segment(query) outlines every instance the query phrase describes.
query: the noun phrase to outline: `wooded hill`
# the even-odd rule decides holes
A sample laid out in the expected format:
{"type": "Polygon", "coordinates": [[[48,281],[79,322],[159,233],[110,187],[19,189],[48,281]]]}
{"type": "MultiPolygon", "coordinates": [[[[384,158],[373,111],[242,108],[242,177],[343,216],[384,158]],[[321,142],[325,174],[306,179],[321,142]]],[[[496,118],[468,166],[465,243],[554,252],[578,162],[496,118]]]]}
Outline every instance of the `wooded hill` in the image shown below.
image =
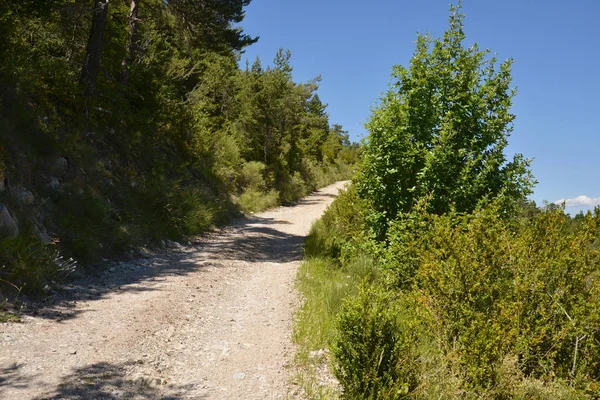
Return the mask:
{"type": "Polygon", "coordinates": [[[257,60],[243,69],[238,66],[242,50],[259,39],[246,35],[238,25],[250,0],[40,0],[0,1],[0,196],[3,236],[0,242],[0,278],[32,292],[40,289],[50,280],[60,278],[72,269],[73,263],[57,258],[59,254],[85,264],[148,242],[197,234],[241,211],[250,212],[294,201],[319,186],[349,176],[358,158],[358,146],[349,143],[348,135],[340,125],[331,125],[325,107],[317,95],[319,77],[307,83],[293,82],[289,51],[279,51],[270,67],[257,60]]]}

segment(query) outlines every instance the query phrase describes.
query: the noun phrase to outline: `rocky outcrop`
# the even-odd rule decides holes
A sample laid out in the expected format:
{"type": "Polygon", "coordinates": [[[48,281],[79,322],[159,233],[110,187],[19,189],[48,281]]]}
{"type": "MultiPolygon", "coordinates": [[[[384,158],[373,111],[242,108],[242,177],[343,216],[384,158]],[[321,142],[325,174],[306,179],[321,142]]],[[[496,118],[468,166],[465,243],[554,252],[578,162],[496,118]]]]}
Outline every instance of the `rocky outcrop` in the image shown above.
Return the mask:
{"type": "Polygon", "coordinates": [[[9,212],[6,206],[0,203],[0,237],[5,236],[12,237],[16,237],[19,233],[18,226],[14,219],[9,212]]]}
{"type": "Polygon", "coordinates": [[[48,167],[49,167],[49,172],[56,175],[60,176],[66,172],[69,167],[70,163],[68,157],[64,156],[63,156],[50,160],[48,167]]]}
{"type": "Polygon", "coordinates": [[[35,201],[35,197],[32,192],[27,190],[24,190],[19,193],[17,198],[22,204],[26,205],[30,205],[34,203],[35,201]]]}
{"type": "Polygon", "coordinates": [[[52,238],[43,224],[41,223],[36,219],[33,220],[35,228],[34,232],[37,238],[44,244],[48,244],[52,242],[52,238]]]}
{"type": "Polygon", "coordinates": [[[60,184],[59,180],[55,177],[51,177],[50,180],[49,184],[48,182],[48,187],[53,190],[59,190],[60,188],[60,184]]]}

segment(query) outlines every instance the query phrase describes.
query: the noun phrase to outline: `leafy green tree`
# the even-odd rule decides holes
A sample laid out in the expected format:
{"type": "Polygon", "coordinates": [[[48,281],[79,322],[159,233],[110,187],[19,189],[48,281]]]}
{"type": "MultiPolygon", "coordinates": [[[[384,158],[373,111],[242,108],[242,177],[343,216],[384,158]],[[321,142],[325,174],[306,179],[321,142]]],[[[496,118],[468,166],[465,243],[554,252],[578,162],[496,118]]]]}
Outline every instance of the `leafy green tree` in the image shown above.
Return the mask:
{"type": "Polygon", "coordinates": [[[408,69],[395,65],[392,75],[395,82],[383,97],[366,125],[370,133],[364,152],[364,167],[357,180],[360,195],[371,202],[373,209],[376,228],[380,235],[384,232],[389,221],[395,219],[399,213],[409,212],[417,202],[427,197],[429,212],[441,214],[454,208],[460,212],[470,212],[480,201],[501,196],[509,203],[521,199],[531,192],[534,181],[529,169],[530,161],[518,154],[509,162],[504,153],[515,117],[510,111],[515,90],[511,85],[511,59],[497,65],[496,57],[490,57],[490,50],[480,50],[476,44],[469,47],[464,47],[463,18],[459,5],[451,8],[450,27],[442,38],[434,39],[419,34],[415,53],[408,69]]]}

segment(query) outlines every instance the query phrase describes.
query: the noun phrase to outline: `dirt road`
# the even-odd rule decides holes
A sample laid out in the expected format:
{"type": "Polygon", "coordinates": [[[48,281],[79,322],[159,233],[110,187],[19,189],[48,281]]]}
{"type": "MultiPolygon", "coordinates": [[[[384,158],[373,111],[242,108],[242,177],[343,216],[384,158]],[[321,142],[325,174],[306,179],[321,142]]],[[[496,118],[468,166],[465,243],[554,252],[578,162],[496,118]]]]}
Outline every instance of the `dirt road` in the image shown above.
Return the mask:
{"type": "Polygon", "coordinates": [[[38,315],[24,317],[23,323],[0,324],[0,399],[282,399],[295,397],[295,389],[288,381],[290,372],[287,366],[293,355],[290,327],[293,307],[297,299],[292,283],[302,254],[302,245],[311,225],[322,213],[345,183],[338,183],[321,190],[292,207],[283,207],[253,216],[188,246],[181,246],[134,261],[112,265],[105,273],[70,286],[59,292],[53,306],[41,309],[38,315]]]}

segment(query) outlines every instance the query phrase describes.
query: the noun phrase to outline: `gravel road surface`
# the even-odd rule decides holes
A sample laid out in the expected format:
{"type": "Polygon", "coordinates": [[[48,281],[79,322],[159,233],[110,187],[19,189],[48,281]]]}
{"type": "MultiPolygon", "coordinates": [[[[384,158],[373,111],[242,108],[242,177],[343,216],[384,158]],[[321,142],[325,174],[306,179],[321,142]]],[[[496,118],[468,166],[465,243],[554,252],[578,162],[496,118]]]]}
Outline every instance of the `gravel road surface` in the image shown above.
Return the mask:
{"type": "Polygon", "coordinates": [[[303,255],[303,242],[312,224],[333,200],[345,182],[338,182],[307,197],[292,207],[283,207],[251,216],[186,246],[172,244],[168,250],[148,251],[145,256],[135,260],[110,264],[105,271],[93,277],[82,278],[55,293],[48,305],[23,318],[23,322],[0,324],[0,399],[14,400],[37,399],[287,399],[296,397],[297,388],[289,383],[291,361],[294,353],[291,337],[291,322],[293,310],[298,301],[293,285],[298,265],[303,255]]]}

